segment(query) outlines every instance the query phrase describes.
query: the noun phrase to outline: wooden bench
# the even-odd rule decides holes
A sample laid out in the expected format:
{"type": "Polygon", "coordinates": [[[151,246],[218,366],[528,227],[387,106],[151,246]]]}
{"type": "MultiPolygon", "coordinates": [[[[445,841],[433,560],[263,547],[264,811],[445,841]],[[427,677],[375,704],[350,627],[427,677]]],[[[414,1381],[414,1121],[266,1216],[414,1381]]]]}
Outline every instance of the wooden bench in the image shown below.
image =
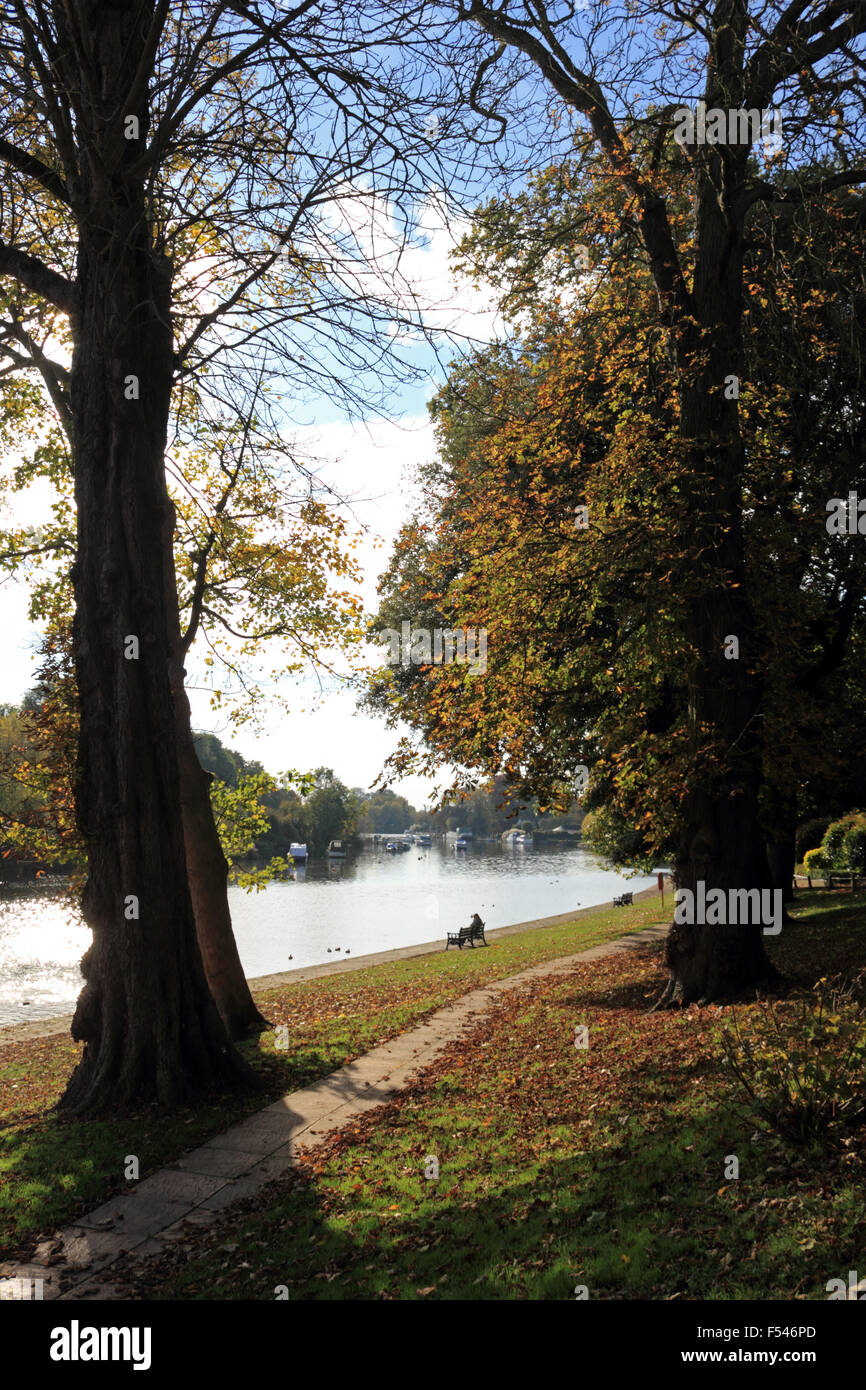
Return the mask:
{"type": "Polygon", "coordinates": [[[613,902],[614,907],[633,905],[632,901],[633,897],[632,892],[622,894],[618,897],[614,897],[613,902]]]}
{"type": "Polygon", "coordinates": [[[447,933],[446,950],[453,944],[462,950],[463,946],[468,943],[473,949],[477,940],[488,946],[484,934],[484,923],[478,925],[471,925],[460,928],[457,933],[447,933]]]}

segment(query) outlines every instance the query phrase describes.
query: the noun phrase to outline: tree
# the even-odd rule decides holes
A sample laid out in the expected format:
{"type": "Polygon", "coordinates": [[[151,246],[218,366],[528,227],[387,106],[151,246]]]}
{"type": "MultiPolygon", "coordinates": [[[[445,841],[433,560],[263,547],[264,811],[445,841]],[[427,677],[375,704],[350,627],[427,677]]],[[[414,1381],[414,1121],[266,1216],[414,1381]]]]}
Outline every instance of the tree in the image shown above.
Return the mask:
{"type": "Polygon", "coordinates": [[[404,797],[399,796],[388,788],[381,788],[374,791],[364,799],[358,819],[357,828],[360,833],[398,833],[404,831],[417,818],[417,814],[404,797]]]}
{"type": "Polygon", "coordinates": [[[349,789],[337,778],[331,769],[320,767],[314,772],[312,789],[304,804],[311,846],[320,853],[325,850],[332,839],[350,840],[354,835],[359,807],[349,789]]]}
{"type": "MultiPolygon", "coordinates": [[[[737,400],[725,383],[744,379],[745,256],[747,215],[755,203],[820,205],[833,189],[862,185],[866,172],[857,159],[864,93],[855,44],[866,28],[863,7],[855,3],[784,4],[729,0],[708,14],[702,6],[684,10],[679,4],[626,5],[618,15],[600,4],[576,15],[572,6],[533,0],[494,7],[472,0],[459,13],[500,45],[524,55],[561,101],[575,140],[601,149],[611,181],[622,191],[648,260],[657,296],[657,316],[675,365],[677,432],[689,475],[681,484],[687,504],[672,520],[687,582],[681,632],[689,714],[688,741],[694,769],[677,829],[675,865],[678,886],[694,891],[699,879],[711,889],[759,888],[769,880],[759,827],[762,750],[760,727],[765,676],[756,659],[755,593],[747,586],[742,484],[746,458],[737,400]],[[677,227],[655,162],[640,167],[635,135],[646,130],[660,152],[677,137],[694,182],[694,213],[689,234],[677,227]],[[813,149],[832,151],[832,171],[794,188],[778,172],[785,149],[811,141],[813,149]],[[785,112],[786,143],[758,169],[753,154],[762,134],[747,121],[744,139],[736,112],[766,113],[776,105],[785,112]],[[690,129],[668,96],[696,92],[710,112],[734,113],[736,139],[707,134],[693,111],[690,129]],[[743,659],[724,660],[727,635],[736,635],[743,659]],[[645,90],[647,73],[656,89],[656,106],[632,95],[645,90]]],[[[667,947],[670,978],[666,1000],[683,1002],[724,997],[767,977],[769,968],[758,925],[713,927],[673,925],[667,947]]]]}
{"type": "MultiPolygon", "coordinates": [[[[440,464],[429,472],[427,506],[404,532],[385,582],[377,626],[394,627],[419,609],[428,626],[486,625],[489,667],[483,680],[458,666],[389,668],[376,678],[373,703],[409,722],[437,757],[489,772],[505,767],[514,786],[547,800],[571,796],[578,765],[590,766],[594,839],[635,863],[675,853],[695,772],[683,637],[690,580],[683,572],[678,523],[690,515],[691,481],[676,443],[677,397],[673,365],[658,340],[647,273],[629,246],[611,189],[567,164],[541,175],[531,193],[483,208],[467,251],[486,278],[497,277],[515,312],[533,319],[513,345],[497,345],[456,368],[433,408],[440,432],[440,464]],[[605,274],[582,275],[577,235],[589,242],[605,274]],[[588,503],[591,526],[575,531],[575,505],[588,503]],[[557,305],[556,290],[579,290],[557,305]]],[[[863,615],[863,555],[826,535],[824,499],[848,479],[863,429],[862,345],[844,297],[861,275],[862,218],[833,198],[822,231],[816,211],[798,213],[799,228],[751,220],[751,306],[740,426],[749,444],[742,482],[747,584],[756,598],[755,659],[765,680],[758,836],[773,844],[779,798],[791,799],[810,778],[843,768],[832,743],[816,731],[839,721],[842,694],[857,678],[863,615]]]]}
{"type": "MultiPolygon", "coordinates": [[[[209,782],[195,753],[182,665],[197,639],[207,644],[209,672],[220,666],[245,698],[242,717],[248,720],[260,690],[250,673],[251,655],[266,640],[282,639],[284,651],[280,674],[291,675],[305,662],[320,662],[319,649],[346,650],[356,641],[358,600],[334,583],[355,575],[344,522],[319,495],[310,477],[279,438],[268,436],[252,415],[241,423],[203,417],[199,395],[186,389],[177,403],[170,471],[177,523],[174,548],[180,620],[173,640],[177,655],[172,670],[185,850],[198,938],[208,983],[231,1037],[239,1039],[266,1026],[253,1002],[234,941],[227,894],[228,868],[210,805],[209,782]]],[[[12,572],[26,570],[31,588],[31,613],[54,624],[57,640],[63,642],[73,595],[57,560],[74,554],[74,519],[68,451],[62,438],[48,438],[13,470],[13,487],[19,489],[39,475],[52,482],[54,521],[35,536],[30,527],[7,531],[2,561],[12,572]]],[[[17,440],[26,424],[41,431],[45,405],[17,380],[6,393],[7,415],[17,440]]],[[[232,718],[241,714],[216,688],[211,702],[226,705],[232,718]]]]}
{"type": "Polygon", "coordinates": [[[207,374],[212,399],[232,400],[232,382],[260,383],[268,374],[334,386],[334,361],[351,362],[355,370],[345,396],[368,402],[369,382],[361,379],[365,352],[381,360],[381,326],[412,319],[370,289],[362,239],[334,214],[335,188],[349,184],[360,199],[410,203],[432,167],[422,116],[441,96],[434,82],[412,100],[395,76],[402,36],[413,49],[411,11],[340,12],[303,0],[288,11],[229,3],[191,3],[175,13],[161,0],[78,1],[64,7],[0,7],[4,102],[0,148],[7,183],[0,274],[12,281],[4,348],[10,370],[37,369],[70,438],[76,509],[74,654],[80,713],[76,814],[89,854],[83,909],[95,940],[82,965],[86,980],[72,1028],[86,1050],[60,1106],[82,1114],[153,1097],[169,1104],[212,1085],[251,1084],[251,1075],[230,1045],[201,968],[187,869],[178,764],[192,747],[182,725],[182,665],[172,545],[175,515],[166,486],[164,463],[173,390],[207,374]],[[36,304],[47,304],[68,321],[73,351],[68,371],[28,329],[36,304]],[[303,304],[305,329],[322,328],[315,354],[291,335],[303,304]],[[335,321],[362,317],[365,330],[341,344],[335,321]],[[276,265],[279,283],[268,292],[263,282],[276,265]]]}

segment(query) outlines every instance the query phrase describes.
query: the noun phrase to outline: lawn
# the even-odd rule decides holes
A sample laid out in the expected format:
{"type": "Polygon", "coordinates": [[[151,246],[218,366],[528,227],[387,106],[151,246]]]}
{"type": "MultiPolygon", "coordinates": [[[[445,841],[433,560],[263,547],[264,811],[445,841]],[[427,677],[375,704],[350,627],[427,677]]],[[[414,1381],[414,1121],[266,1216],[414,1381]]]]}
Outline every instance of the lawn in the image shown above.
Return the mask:
{"type": "Polygon", "coordinates": [[[658,920],[661,900],[655,894],[624,909],[606,909],[555,927],[539,928],[494,940],[487,949],[442,952],[256,993],[256,1001],[274,1026],[287,1025],[291,1045],[284,1051],[275,1050],[275,1030],[265,1034],[242,1049],[264,1080],[265,1090],[258,1097],[222,1097],[193,1109],[169,1113],[154,1107],[103,1121],[62,1121],[51,1114],[81,1051],[65,1034],[0,1047],[0,1257],[27,1259],[38,1241],[127,1187],[124,1171],[129,1154],[138,1157],[140,1179],[281,1094],[309,1085],[377,1044],[402,1032],[452,1000],[492,980],[515,973],[529,965],[577,951],[658,920]]]}
{"type": "MultiPolygon", "coordinates": [[[[721,1062],[720,1036],[730,1009],[711,1008],[647,1015],[663,978],[660,945],[578,966],[569,977],[545,979],[501,998],[466,1041],[452,1047],[394,1102],[372,1112],[306,1155],[297,1169],[133,1273],[129,1264],[111,1270],[127,1297],[170,1299],[575,1299],[585,1292],[590,1299],[827,1299],[827,1281],[864,1267],[866,1137],[862,1128],[834,1147],[800,1146],[766,1136],[738,1102],[721,1062]],[[588,1028],[588,1049],[575,1048],[575,1027],[588,1028]],[[739,1159],[739,1178],[725,1177],[731,1155],[739,1159]]],[[[798,921],[769,947],[794,988],[809,988],[818,976],[863,965],[866,895],[812,894],[795,909],[798,921]]],[[[744,1021],[756,1005],[738,1005],[737,1017],[744,1021]]]]}

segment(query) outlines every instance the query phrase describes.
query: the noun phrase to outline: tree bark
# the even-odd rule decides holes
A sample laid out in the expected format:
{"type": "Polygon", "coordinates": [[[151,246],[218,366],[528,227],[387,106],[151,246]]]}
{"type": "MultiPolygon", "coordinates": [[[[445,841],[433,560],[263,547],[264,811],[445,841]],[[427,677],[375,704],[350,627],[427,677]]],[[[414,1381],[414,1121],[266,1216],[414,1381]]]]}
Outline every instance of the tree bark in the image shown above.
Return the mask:
{"type": "Polygon", "coordinates": [[[184,648],[181,640],[171,534],[165,555],[170,568],[166,582],[173,599],[169,606],[169,633],[172,656],[170,672],[178,762],[181,807],[186,863],[198,941],[208,985],[230,1037],[236,1041],[258,1033],[271,1026],[255,1006],[237,949],[227,895],[228,867],[215,823],[210,796],[211,774],[202,768],[196,752],[192,732],[190,707],[184,684],[184,648]]]}
{"type": "Polygon", "coordinates": [[[782,891],[784,904],[794,901],[794,873],[796,862],[796,831],[797,823],[796,802],[794,798],[779,798],[774,809],[766,836],[766,852],[772,886],[782,891]]]}
{"type": "MultiPolygon", "coordinates": [[[[165,563],[165,535],[171,507],[164,479],[164,454],[173,371],[170,265],[154,246],[141,176],[128,170],[142,142],[118,140],[152,6],[103,6],[88,0],[73,15],[92,39],[86,74],[75,68],[77,50],[60,11],[59,75],[74,102],[80,163],[75,199],[79,234],[77,284],[79,298],[70,386],[77,525],[73,643],[81,709],[75,815],[88,850],[88,874],[81,905],[94,940],[81,965],[86,981],[73,1020],[72,1035],[86,1047],[58,1108],[68,1113],[92,1114],[153,1101],[175,1106],[213,1088],[256,1085],[253,1074],[233,1047],[208,989],[198,947],[184,855],[174,708],[170,684],[169,603],[165,563]]],[[[142,141],[147,136],[147,111],[137,102],[142,141]]]]}
{"type": "MultiPolygon", "coordinates": [[[[712,148],[696,161],[696,254],[690,313],[675,320],[673,337],[680,384],[680,431],[690,479],[685,484],[690,503],[681,547],[688,564],[687,634],[694,656],[688,676],[692,780],[684,799],[683,829],[674,860],[675,886],[695,892],[700,879],[710,889],[760,889],[772,886],[759,812],[763,752],[761,734],[762,683],[746,572],[742,482],[745,457],[739,430],[737,398],[730,381],[743,378],[743,214],[736,208],[746,175],[748,152],[744,147],[712,148]],[[738,656],[726,658],[726,644],[731,637],[738,642],[738,656]]],[[[674,925],[667,942],[668,985],[660,1004],[732,999],[777,975],[765,952],[761,924],[674,925]]],[[[744,24],[744,8],[736,4],[729,33],[718,40],[716,72],[708,75],[707,108],[738,106],[735,30],[744,24]]]]}

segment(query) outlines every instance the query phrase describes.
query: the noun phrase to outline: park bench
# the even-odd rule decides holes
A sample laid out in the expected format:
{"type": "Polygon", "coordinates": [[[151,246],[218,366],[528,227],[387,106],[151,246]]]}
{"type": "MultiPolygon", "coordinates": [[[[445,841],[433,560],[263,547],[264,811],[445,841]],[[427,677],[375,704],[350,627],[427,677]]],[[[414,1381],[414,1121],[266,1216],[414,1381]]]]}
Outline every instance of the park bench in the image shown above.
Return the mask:
{"type": "Polygon", "coordinates": [[[632,905],[633,893],[629,892],[613,898],[613,907],[632,905]]]}
{"type": "Polygon", "coordinates": [[[488,945],[484,935],[484,923],[462,927],[457,932],[447,934],[446,949],[453,944],[462,950],[463,946],[468,943],[474,950],[475,941],[480,941],[486,946],[488,945]]]}

